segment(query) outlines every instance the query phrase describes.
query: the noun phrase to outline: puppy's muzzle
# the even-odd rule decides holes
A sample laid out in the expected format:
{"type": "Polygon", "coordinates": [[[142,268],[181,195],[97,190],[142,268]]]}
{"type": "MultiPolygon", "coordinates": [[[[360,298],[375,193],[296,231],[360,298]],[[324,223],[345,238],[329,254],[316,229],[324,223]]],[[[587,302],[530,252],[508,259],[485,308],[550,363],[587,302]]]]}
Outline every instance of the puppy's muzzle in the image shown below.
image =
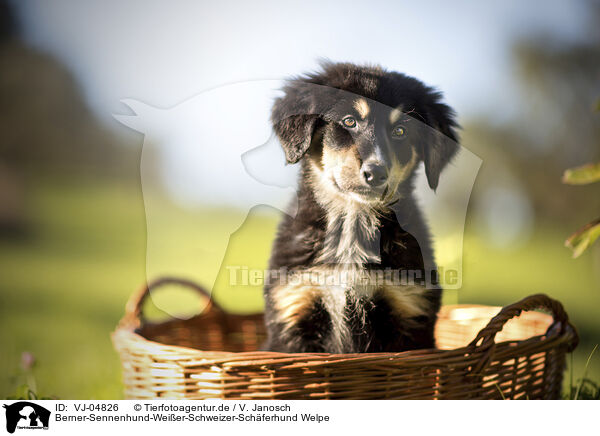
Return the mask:
{"type": "Polygon", "coordinates": [[[373,188],[380,187],[386,183],[388,178],[388,172],[386,166],[382,164],[378,163],[364,163],[361,168],[361,175],[366,184],[373,188]]]}

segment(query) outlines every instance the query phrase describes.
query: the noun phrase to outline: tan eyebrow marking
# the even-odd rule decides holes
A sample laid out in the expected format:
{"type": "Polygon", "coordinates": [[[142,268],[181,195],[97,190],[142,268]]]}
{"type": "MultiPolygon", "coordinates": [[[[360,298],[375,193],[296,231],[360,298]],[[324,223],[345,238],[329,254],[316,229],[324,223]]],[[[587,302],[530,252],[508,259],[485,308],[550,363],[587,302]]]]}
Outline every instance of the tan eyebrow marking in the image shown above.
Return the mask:
{"type": "Polygon", "coordinates": [[[354,103],[354,107],[357,111],[361,118],[364,119],[369,115],[370,111],[370,107],[366,100],[361,98],[361,99],[356,100],[354,103]]]}
{"type": "Polygon", "coordinates": [[[389,119],[392,124],[399,120],[403,113],[400,106],[399,108],[395,108],[390,112],[389,119]]]}

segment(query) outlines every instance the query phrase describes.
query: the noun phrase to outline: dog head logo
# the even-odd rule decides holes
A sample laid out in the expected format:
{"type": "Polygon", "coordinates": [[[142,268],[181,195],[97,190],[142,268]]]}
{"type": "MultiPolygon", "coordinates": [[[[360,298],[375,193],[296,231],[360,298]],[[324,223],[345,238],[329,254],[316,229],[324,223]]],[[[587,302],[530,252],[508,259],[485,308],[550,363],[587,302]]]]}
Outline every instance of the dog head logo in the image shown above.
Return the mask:
{"type": "Polygon", "coordinates": [[[6,428],[9,433],[14,433],[16,429],[48,429],[51,412],[43,407],[34,403],[25,401],[21,401],[8,405],[4,405],[6,417],[6,428]]]}
{"type": "MultiPolygon", "coordinates": [[[[394,132],[397,137],[390,146],[400,149],[411,141],[411,135],[435,136],[434,147],[429,155],[416,148],[406,156],[402,155],[390,181],[396,187],[416,187],[417,197],[434,236],[434,249],[438,266],[458,273],[453,282],[442,283],[446,290],[461,287],[462,239],[468,201],[481,160],[468,150],[454,142],[441,127],[452,128],[452,121],[436,120],[433,127],[422,121],[411,106],[395,107],[342,90],[307,84],[295,105],[288,105],[282,111],[281,81],[266,80],[239,83],[212,89],[169,109],[156,108],[133,99],[122,100],[134,113],[114,116],[118,121],[145,135],[140,167],[147,227],[146,275],[149,279],[165,275],[187,276],[198,280],[212,290],[218,276],[230,274],[225,259],[231,252],[230,236],[243,228],[248,221],[247,214],[257,206],[265,205],[294,217],[298,206],[297,180],[307,172],[306,162],[299,162],[304,155],[315,156],[318,151],[313,145],[322,138],[314,132],[321,132],[330,143],[338,139],[323,126],[332,122],[334,116],[341,115],[349,135],[358,130],[351,123],[362,123],[375,116],[400,125],[394,132]],[[177,222],[165,220],[165,203],[151,193],[154,186],[165,186],[174,203],[205,211],[220,207],[234,207],[243,214],[228,214],[215,221],[196,224],[186,237],[186,243],[197,248],[184,253],[181,245],[173,244],[170,236],[180,226],[177,222]],[[310,100],[308,107],[301,106],[303,94],[333,96],[334,104],[322,107],[310,100]],[[443,181],[440,174],[446,154],[455,158],[444,170],[443,181]],[[336,109],[358,112],[351,120],[336,109]],[[343,102],[351,102],[350,109],[339,107],[343,102]],[[158,155],[160,171],[155,171],[158,155]],[[407,132],[408,139],[399,138],[407,132]],[[156,176],[165,178],[157,182],[156,176]]],[[[368,141],[366,133],[355,153],[342,153],[333,146],[328,147],[326,159],[314,160],[324,166],[319,183],[333,180],[342,188],[351,187],[357,176],[368,176],[365,171],[349,171],[354,168],[352,159],[368,141]]],[[[370,189],[389,204],[398,200],[393,189],[386,190],[378,185],[370,189]]],[[[297,90],[283,87],[288,97],[297,90]]],[[[361,197],[358,193],[351,193],[348,198],[361,197]]],[[[399,219],[411,217],[400,217],[401,211],[394,210],[399,219]]],[[[327,184],[321,191],[332,188],[327,184]]],[[[373,149],[374,155],[382,151],[373,149]]]]}

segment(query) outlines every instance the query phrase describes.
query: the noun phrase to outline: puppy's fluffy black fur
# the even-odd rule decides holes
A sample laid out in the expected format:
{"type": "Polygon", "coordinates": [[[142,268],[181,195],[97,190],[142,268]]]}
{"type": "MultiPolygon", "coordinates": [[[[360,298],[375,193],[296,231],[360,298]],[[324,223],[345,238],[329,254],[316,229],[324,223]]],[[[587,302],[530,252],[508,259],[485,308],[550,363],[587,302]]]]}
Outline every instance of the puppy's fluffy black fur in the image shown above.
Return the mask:
{"type": "Polygon", "coordinates": [[[273,127],[283,147],[288,163],[301,162],[301,173],[298,189],[298,211],[295,217],[286,216],[281,223],[272,251],[270,270],[287,271],[286,281],[265,285],[265,318],[268,331],[267,350],[289,352],[326,352],[339,353],[395,351],[434,347],[433,330],[440,304],[441,290],[437,284],[435,264],[427,227],[412,194],[414,171],[419,162],[423,162],[430,187],[436,190],[442,170],[458,150],[453,111],[441,101],[441,94],[412,77],[373,66],[361,66],[345,63],[324,63],[321,71],[289,80],[283,90],[284,96],[276,100],[272,112],[273,127]],[[411,272],[418,283],[375,283],[367,273],[390,271],[411,272]],[[302,273],[318,274],[334,282],[314,282],[302,273]]]}

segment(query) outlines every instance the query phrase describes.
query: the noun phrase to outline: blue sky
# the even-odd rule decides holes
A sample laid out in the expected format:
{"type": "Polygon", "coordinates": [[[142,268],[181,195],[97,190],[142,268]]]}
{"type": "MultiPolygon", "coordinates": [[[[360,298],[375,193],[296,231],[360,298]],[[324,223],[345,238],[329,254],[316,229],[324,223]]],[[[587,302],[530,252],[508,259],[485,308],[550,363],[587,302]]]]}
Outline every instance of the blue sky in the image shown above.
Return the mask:
{"type": "Polygon", "coordinates": [[[277,79],[315,68],[319,57],[327,57],[333,60],[378,63],[390,69],[405,72],[441,89],[462,118],[482,114],[502,118],[497,108],[502,106],[505,115],[515,106],[514,67],[510,61],[510,42],[522,36],[539,32],[577,37],[586,20],[584,2],[551,0],[541,1],[409,1],[333,2],[308,0],[299,2],[253,1],[187,2],[127,1],[112,0],[100,2],[59,0],[51,2],[37,0],[17,3],[27,42],[54,55],[64,62],[82,88],[86,99],[98,115],[112,126],[117,126],[110,114],[127,112],[119,100],[131,97],[159,107],[171,107],[207,89],[234,82],[259,79],[277,79]]]}

